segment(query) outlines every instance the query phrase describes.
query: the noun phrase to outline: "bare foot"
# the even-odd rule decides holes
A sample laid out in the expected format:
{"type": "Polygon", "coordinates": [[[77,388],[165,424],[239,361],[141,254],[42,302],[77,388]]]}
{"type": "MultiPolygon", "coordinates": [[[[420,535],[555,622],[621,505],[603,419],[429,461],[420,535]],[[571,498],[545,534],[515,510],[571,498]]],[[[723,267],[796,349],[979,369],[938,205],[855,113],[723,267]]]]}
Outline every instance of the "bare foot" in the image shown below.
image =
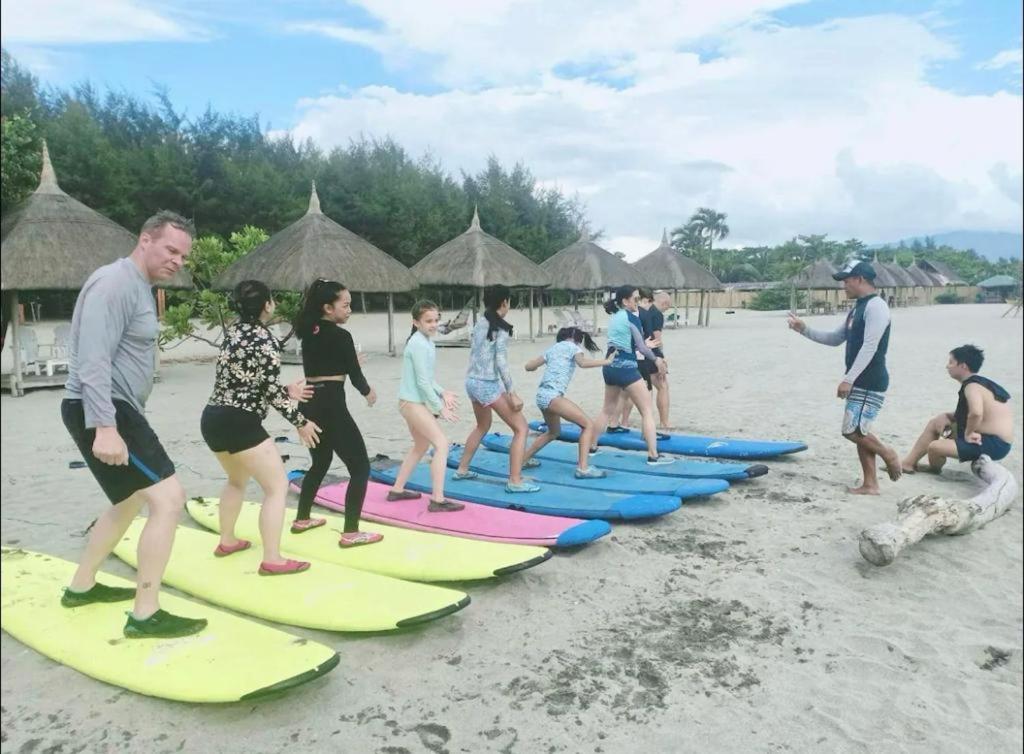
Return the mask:
{"type": "Polygon", "coordinates": [[[889,478],[893,481],[899,480],[903,473],[903,468],[897,452],[893,448],[888,448],[882,456],[889,478]]]}
{"type": "Polygon", "coordinates": [[[909,464],[907,461],[903,460],[900,465],[904,474],[915,474],[918,469],[916,464],[909,464]]]}
{"type": "Polygon", "coordinates": [[[879,495],[880,491],[878,487],[870,487],[862,485],[854,488],[847,488],[847,490],[850,494],[863,495],[879,495]]]}

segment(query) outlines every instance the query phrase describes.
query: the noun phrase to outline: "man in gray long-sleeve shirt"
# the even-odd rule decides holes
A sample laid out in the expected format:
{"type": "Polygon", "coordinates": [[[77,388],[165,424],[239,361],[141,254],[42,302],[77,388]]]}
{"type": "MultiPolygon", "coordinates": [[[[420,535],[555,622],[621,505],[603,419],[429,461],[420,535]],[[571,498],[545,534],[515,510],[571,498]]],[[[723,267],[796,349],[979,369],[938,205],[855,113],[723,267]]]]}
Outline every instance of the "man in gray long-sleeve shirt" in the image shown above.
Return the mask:
{"type": "Polygon", "coordinates": [[[886,360],[891,324],[889,308],[885,301],[877,295],[874,285],[875,269],[867,262],[852,260],[834,278],[843,282],[847,296],[857,301],[842,325],[834,331],[818,331],[812,329],[790,312],[788,326],[813,341],[830,346],[846,345],[846,372],[837,389],[837,397],[846,400],[842,432],[844,437],[856,444],[863,473],[863,484],[848,491],[855,494],[879,494],[876,464],[878,455],[882,457],[890,477],[894,482],[903,473],[899,457],[894,449],[885,445],[870,431],[871,425],[882,408],[889,382],[886,360]]]}
{"type": "Polygon", "coordinates": [[[175,213],[161,212],[146,220],[133,253],[92,273],[78,296],[72,320],[67,396],[61,406],[63,421],[99,484],[113,505],[94,524],[80,563],[61,601],[65,607],[74,608],[97,602],[135,601],[123,632],[129,638],[185,636],[203,630],[207,621],[171,615],[159,608],[159,589],[186,496],[175,474],[175,467],[142,413],[152,387],[159,325],[151,288],[155,282],[172,278],[181,268],[190,251],[194,230],[190,222],[175,213]],[[112,588],[96,582],[97,571],[145,503],[150,512],[139,540],[137,589],[112,588]]]}

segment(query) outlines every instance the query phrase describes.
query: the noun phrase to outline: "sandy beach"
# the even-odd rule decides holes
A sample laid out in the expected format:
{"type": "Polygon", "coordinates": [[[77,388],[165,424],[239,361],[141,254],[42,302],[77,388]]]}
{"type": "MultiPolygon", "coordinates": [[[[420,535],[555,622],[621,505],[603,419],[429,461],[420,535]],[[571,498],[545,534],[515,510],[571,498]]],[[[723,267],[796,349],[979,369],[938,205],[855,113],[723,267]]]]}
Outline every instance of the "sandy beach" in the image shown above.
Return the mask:
{"type": "MultiPolygon", "coordinates": [[[[839,435],[843,404],[833,396],[842,373],[842,350],[819,346],[786,330],[785,312],[712,311],[712,327],[666,331],[675,426],[693,434],[805,440],[810,450],[769,464],[771,473],[656,521],[617,525],[604,540],[493,583],[460,585],[474,600],[467,610],[414,630],[366,637],[285,628],[338,649],[339,669],[276,700],[227,706],[187,706],[144,697],[102,684],[45,658],[6,635],[2,636],[2,736],[4,752],[219,752],[340,751],[363,752],[630,752],[635,751],[1020,752],[1022,744],[1022,528],[1020,501],[1002,518],[969,536],[926,539],[885,569],[869,565],[857,551],[860,530],[894,517],[897,501],[920,493],[969,498],[980,487],[965,465],[952,463],[940,477],[920,473],[893,483],[882,475],[882,495],[865,499],[844,492],[860,477],[854,447],[839,435]]],[[[876,429],[881,438],[905,453],[929,417],[955,407],[957,386],[943,370],[949,349],[971,341],[987,351],[984,372],[1013,394],[1017,440],[1004,464],[1022,479],[1022,319],[1000,319],[1001,304],[894,309],[889,359],[892,385],[876,429]]],[[[60,390],[2,397],[2,542],[75,560],[83,543],[83,531],[107,504],[87,470],[68,469],[78,455],[59,418],[60,390]]],[[[217,495],[222,483],[218,464],[199,436],[199,417],[213,384],[213,349],[191,342],[167,353],[147,410],[190,495],[217,495]]],[[[400,457],[410,444],[396,405],[400,362],[386,355],[385,316],[353,314],[350,329],[370,359],[365,369],[381,400],[371,409],[350,389],[350,403],[372,453],[400,457]]],[[[540,418],[532,400],[539,377],[520,366],[553,341],[519,339],[510,352],[529,418],[540,418]]],[[[599,370],[580,370],[569,395],[595,414],[604,391],[599,370]]],[[[438,350],[438,381],[461,394],[467,350],[438,350]]],[[[308,455],[298,444],[281,444],[289,469],[306,467],[308,455]]],[[[464,400],[459,423],[447,429],[452,442],[465,440],[472,414],[464,400]]],[[[274,412],[265,423],[272,435],[295,434],[274,412]]],[[[134,571],[111,557],[104,570],[132,578],[134,571]]],[[[836,326],[838,316],[808,318],[813,327],[836,326]]],[[[399,341],[409,332],[405,313],[396,316],[399,341]]],[[[525,332],[526,312],[517,310],[511,320],[525,332]]],[[[289,365],[284,375],[294,380],[301,368],[289,365]]]]}

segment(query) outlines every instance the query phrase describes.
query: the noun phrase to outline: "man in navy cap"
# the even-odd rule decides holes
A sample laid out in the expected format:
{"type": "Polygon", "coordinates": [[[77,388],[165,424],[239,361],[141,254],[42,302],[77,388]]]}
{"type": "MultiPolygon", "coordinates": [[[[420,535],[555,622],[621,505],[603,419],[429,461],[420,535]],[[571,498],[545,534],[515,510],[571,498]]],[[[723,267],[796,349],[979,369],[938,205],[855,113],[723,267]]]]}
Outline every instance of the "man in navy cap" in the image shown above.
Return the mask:
{"type": "Polygon", "coordinates": [[[894,449],[883,444],[869,429],[882,407],[889,381],[886,365],[886,354],[890,337],[891,319],[888,304],[877,294],[874,284],[875,270],[868,262],[852,259],[834,278],[843,282],[847,297],[857,300],[841,327],[834,331],[819,331],[811,329],[791,311],[788,320],[789,327],[816,342],[835,347],[845,342],[845,359],[846,373],[837,389],[837,397],[847,400],[841,434],[856,445],[863,472],[863,484],[848,491],[855,494],[879,494],[876,466],[878,456],[882,457],[890,477],[894,482],[902,475],[900,457],[894,449]]]}

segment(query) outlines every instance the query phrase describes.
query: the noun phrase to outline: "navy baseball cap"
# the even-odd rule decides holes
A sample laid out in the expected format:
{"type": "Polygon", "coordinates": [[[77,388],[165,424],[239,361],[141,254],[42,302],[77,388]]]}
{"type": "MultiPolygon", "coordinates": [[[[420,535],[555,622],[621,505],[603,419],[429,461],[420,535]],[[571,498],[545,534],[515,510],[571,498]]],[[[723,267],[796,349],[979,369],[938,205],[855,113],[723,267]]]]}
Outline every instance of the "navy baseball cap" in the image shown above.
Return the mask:
{"type": "Polygon", "coordinates": [[[843,269],[833,275],[834,280],[841,281],[847,278],[856,276],[872,281],[876,278],[876,273],[872,265],[864,261],[854,259],[847,262],[843,269]]]}

